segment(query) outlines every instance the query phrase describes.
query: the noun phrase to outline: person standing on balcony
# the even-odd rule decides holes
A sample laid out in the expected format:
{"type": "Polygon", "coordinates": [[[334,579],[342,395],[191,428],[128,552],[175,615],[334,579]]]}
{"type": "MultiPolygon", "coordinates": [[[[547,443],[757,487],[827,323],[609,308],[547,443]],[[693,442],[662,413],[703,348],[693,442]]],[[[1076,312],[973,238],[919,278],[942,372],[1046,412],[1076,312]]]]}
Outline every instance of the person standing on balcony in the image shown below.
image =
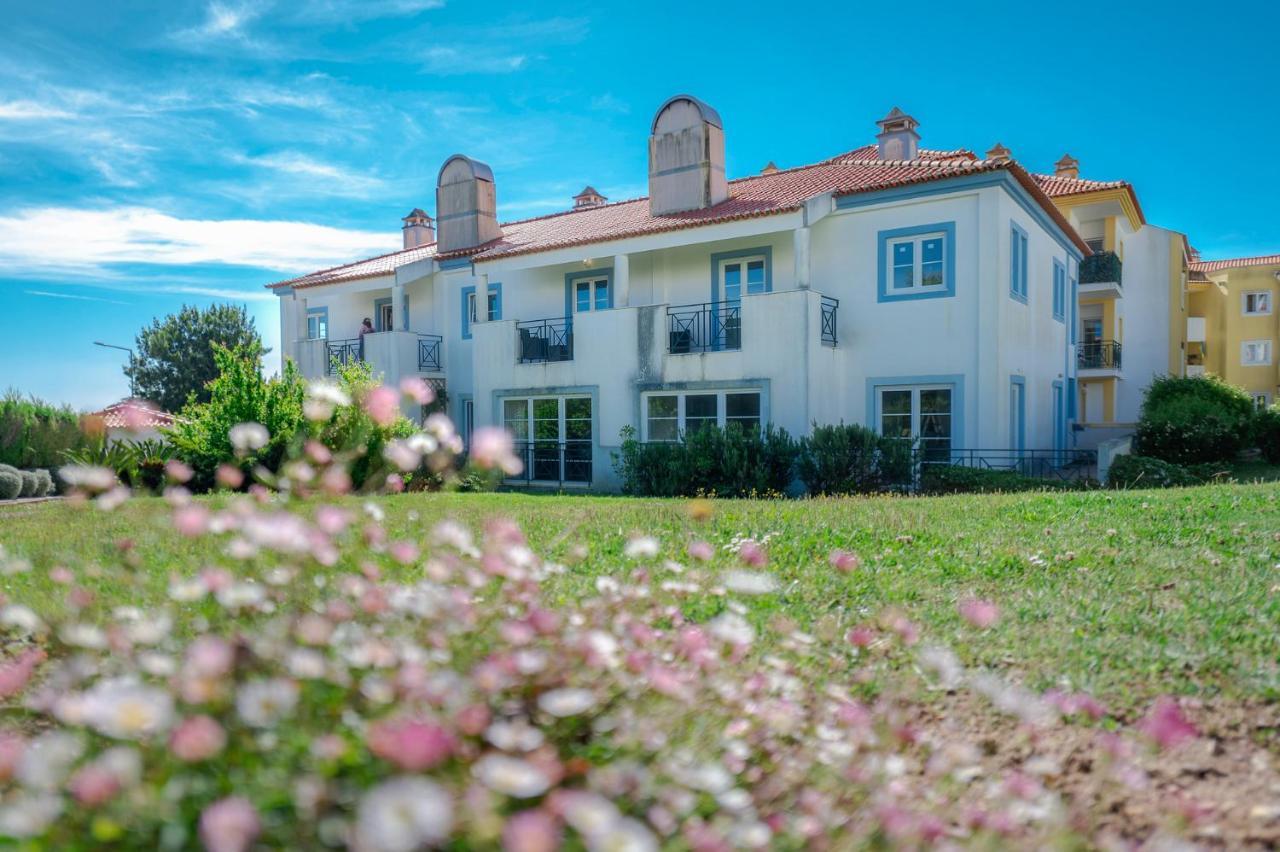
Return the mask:
{"type": "Polygon", "coordinates": [[[370,318],[367,317],[362,320],[362,325],[359,331],[359,348],[361,361],[365,359],[364,349],[365,335],[374,332],[374,328],[370,318]]]}

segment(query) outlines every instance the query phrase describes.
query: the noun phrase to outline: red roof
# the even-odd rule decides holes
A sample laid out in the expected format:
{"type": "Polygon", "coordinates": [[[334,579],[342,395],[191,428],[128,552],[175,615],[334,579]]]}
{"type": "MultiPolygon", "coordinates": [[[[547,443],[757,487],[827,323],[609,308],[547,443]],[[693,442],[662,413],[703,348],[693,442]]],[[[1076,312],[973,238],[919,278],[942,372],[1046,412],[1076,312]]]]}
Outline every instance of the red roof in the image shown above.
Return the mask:
{"type": "MultiPolygon", "coordinates": [[[[875,145],[868,145],[819,163],[730,181],[728,199],[710,208],[660,216],[651,215],[647,197],[555,213],[501,224],[502,236],[483,245],[441,254],[441,259],[468,258],[476,262],[792,212],[801,208],[806,200],[827,192],[839,197],[976,174],[1008,170],[1085,255],[1090,252],[1034,178],[1013,160],[983,160],[967,150],[937,151],[922,149],[917,160],[889,161],[877,159],[875,145]]],[[[434,244],[322,271],[272,285],[301,287],[387,274],[397,267],[434,254],[434,244]]]]}
{"type": "Polygon", "coordinates": [[[89,416],[101,417],[106,428],[137,430],[141,429],[172,426],[179,418],[172,414],[161,410],[156,404],[149,401],[136,399],[126,399],[93,413],[89,416]]]}
{"type": "Polygon", "coordinates": [[[1206,261],[1194,261],[1189,265],[1192,270],[1203,272],[1213,272],[1241,267],[1258,266],[1280,265],[1280,254],[1268,255],[1242,258],[1206,261]]]}
{"type": "Polygon", "coordinates": [[[1121,180],[1111,181],[1100,181],[1054,175],[1033,173],[1032,177],[1050,198],[1056,198],[1112,189],[1121,189],[1127,192],[1138,215],[1139,223],[1145,224],[1145,217],[1135,191],[1130,183],[1121,180]]]}

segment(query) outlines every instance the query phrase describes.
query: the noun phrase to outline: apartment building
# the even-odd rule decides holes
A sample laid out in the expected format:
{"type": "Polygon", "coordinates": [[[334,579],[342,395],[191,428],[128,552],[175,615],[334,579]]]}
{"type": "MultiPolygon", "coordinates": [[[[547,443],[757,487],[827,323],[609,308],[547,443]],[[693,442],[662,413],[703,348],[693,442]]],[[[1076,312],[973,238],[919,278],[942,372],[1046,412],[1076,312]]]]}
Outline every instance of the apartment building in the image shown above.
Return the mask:
{"type": "Polygon", "coordinates": [[[1276,310],[1276,301],[1280,296],[1280,254],[1266,256],[1206,261],[1195,255],[1190,265],[1188,374],[1212,373],[1248,391],[1258,407],[1274,405],[1280,392],[1280,373],[1277,366],[1277,351],[1280,346],[1280,316],[1276,310]]]}
{"type": "Polygon", "coordinates": [[[324,376],[336,362],[362,358],[388,381],[419,375],[446,392],[450,411],[466,433],[477,424],[505,425],[522,445],[528,482],[616,488],[611,458],[628,428],[644,441],[666,441],[707,424],[753,427],[770,422],[801,436],[815,423],[857,423],[919,441],[927,455],[944,461],[991,453],[1066,452],[1076,415],[1078,282],[1090,248],[1036,178],[1010,157],[920,147],[919,124],[897,108],[880,121],[876,141],[809,165],[727,180],[724,153],[731,140],[717,111],[696,98],[679,94],[656,110],[647,140],[649,195],[612,203],[588,186],[561,213],[504,223],[497,220],[498,181],[490,167],[460,154],[449,158],[438,172],[435,221],[420,209],[403,218],[403,250],[269,285],[280,298],[283,348],[310,378],[324,376]],[[375,330],[359,334],[366,317],[375,330]]]}

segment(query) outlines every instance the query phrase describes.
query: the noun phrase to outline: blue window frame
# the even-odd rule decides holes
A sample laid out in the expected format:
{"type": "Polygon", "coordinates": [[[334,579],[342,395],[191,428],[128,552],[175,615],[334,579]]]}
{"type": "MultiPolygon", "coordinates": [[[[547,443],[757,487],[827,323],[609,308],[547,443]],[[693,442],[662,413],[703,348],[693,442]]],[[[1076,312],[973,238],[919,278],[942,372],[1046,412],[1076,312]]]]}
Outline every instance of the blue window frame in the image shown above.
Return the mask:
{"type": "Polygon", "coordinates": [[[878,301],[883,302],[948,297],[955,296],[955,223],[951,221],[882,231],[878,232],[877,273],[878,301]]]}
{"type": "Polygon", "coordinates": [[[1027,232],[1015,222],[1010,222],[1010,257],[1011,261],[1010,272],[1010,293],[1011,297],[1024,303],[1028,303],[1028,239],[1027,232]]]}
{"type": "Polygon", "coordinates": [[[772,292],[772,246],[761,246],[745,249],[711,254],[711,302],[716,303],[723,301],[738,302],[743,295],[772,292]]]}
{"type": "Polygon", "coordinates": [[[1026,407],[1026,397],[1025,380],[1023,376],[1013,375],[1011,379],[1010,388],[1010,439],[1011,449],[1019,452],[1025,449],[1026,407]]]}
{"type": "MultiPolygon", "coordinates": [[[[481,307],[479,305],[476,286],[466,286],[461,289],[461,339],[472,339],[472,325],[479,321],[481,307]]],[[[502,316],[502,285],[498,282],[489,283],[484,309],[487,320],[492,321],[500,320],[502,316]]]]}
{"type": "Polygon", "coordinates": [[[488,288],[486,307],[487,317],[488,321],[497,321],[502,319],[502,286],[500,282],[490,282],[488,288]]]}
{"type": "Polygon", "coordinates": [[[582,270],[565,274],[565,317],[570,320],[574,314],[610,309],[613,307],[612,267],[602,269],[582,270]]]}
{"type": "Polygon", "coordinates": [[[307,333],[308,339],[328,339],[328,307],[315,307],[307,309],[307,333]]]}
{"type": "Polygon", "coordinates": [[[1052,309],[1054,319],[1065,323],[1066,311],[1066,294],[1067,290],[1065,265],[1058,258],[1053,259],[1053,292],[1052,309]]]}

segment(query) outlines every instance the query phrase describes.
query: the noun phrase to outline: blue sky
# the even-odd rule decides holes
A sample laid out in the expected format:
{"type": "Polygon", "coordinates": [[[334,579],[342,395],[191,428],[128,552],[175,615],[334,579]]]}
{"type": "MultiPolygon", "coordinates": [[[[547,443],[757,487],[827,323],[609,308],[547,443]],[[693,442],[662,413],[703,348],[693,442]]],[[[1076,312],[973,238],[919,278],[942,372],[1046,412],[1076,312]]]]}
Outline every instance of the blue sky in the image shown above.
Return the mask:
{"type": "Polygon", "coordinates": [[[92,346],[96,339],[130,346],[139,327],[186,302],[234,301],[248,304],[270,346],[279,347],[277,310],[263,283],[398,247],[400,217],[415,205],[433,212],[435,171],[457,150],[490,163],[496,174],[501,218],[521,218],[564,208],[586,182],[615,200],[644,194],[648,121],[667,95],[689,91],[714,105],[724,118],[729,176],[752,174],[770,160],[788,168],[870,142],[877,120],[896,104],[918,117],[924,146],[984,150],[999,139],[1033,170],[1046,170],[1066,150],[1081,160],[1083,177],[1133,181],[1150,222],[1185,231],[1208,258],[1280,251],[1280,127],[1273,42],[1280,16],[1271,2],[1221,4],[1211,15],[1165,3],[986,4],[979,9],[927,3],[900,4],[600,3],[472,3],[455,0],[72,2],[8,3],[0,78],[0,383],[84,409],[124,396],[123,354],[92,346]]]}

